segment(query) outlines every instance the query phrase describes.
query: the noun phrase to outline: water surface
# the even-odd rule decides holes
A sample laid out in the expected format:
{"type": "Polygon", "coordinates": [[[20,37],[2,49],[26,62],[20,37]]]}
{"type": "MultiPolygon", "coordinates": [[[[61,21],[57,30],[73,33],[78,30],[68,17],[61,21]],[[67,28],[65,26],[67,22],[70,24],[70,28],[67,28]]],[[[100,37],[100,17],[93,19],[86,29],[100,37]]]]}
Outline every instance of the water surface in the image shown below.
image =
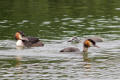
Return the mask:
{"type": "Polygon", "coordinates": [[[86,0],[82,1],[78,0],[36,0],[37,1],[29,0],[1,0],[0,3],[0,60],[0,79],[3,80],[80,80],[105,80],[103,79],[110,80],[119,80],[120,78],[119,73],[120,75],[120,53],[119,55],[120,49],[120,40],[119,42],[120,36],[120,13],[119,0],[112,0],[108,1],[98,0],[90,0],[92,1],[86,0]],[[77,36],[82,39],[83,42],[86,37],[95,36],[103,38],[105,42],[97,43],[100,48],[91,47],[88,52],[88,55],[84,55],[80,53],[60,53],[59,51],[64,48],[70,46],[78,47],[82,52],[82,43],[74,44],[68,43],[67,40],[73,36],[77,36]],[[26,49],[20,50],[16,49],[14,36],[15,32],[20,30],[24,31],[26,35],[38,37],[45,43],[45,47],[37,47],[26,49]]]}

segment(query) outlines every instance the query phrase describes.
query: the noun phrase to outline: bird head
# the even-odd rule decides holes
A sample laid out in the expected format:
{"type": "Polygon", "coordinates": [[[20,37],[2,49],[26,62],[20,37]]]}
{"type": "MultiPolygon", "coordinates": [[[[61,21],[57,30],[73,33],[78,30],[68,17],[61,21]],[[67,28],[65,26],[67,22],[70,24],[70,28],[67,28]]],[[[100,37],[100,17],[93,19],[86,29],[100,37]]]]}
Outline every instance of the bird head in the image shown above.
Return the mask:
{"type": "Polygon", "coordinates": [[[23,32],[21,31],[17,31],[15,34],[15,39],[18,40],[23,39],[21,38],[25,36],[23,32]]]}
{"type": "Polygon", "coordinates": [[[95,47],[99,48],[99,46],[97,46],[95,41],[91,39],[88,39],[84,41],[84,47],[83,52],[87,52],[88,48],[91,47],[95,47]]]}

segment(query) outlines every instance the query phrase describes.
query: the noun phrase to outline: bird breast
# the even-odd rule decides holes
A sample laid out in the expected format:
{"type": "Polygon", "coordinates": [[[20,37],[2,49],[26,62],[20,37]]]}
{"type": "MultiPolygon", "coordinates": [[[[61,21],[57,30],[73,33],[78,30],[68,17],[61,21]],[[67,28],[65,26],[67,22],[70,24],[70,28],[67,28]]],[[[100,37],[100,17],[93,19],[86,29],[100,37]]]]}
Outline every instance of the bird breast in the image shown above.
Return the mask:
{"type": "Polygon", "coordinates": [[[20,47],[24,47],[24,42],[23,44],[22,40],[18,40],[16,43],[16,46],[20,47]]]}

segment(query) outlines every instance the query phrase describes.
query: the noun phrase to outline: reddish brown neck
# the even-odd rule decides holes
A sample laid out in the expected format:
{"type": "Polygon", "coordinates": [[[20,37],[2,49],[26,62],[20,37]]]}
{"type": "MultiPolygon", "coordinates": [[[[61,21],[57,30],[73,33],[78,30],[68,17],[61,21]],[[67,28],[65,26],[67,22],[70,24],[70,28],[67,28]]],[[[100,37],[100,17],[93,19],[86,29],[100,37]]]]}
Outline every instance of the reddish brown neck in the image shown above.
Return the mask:
{"type": "Polygon", "coordinates": [[[83,52],[87,52],[88,51],[88,47],[84,47],[83,50],[83,52]]]}

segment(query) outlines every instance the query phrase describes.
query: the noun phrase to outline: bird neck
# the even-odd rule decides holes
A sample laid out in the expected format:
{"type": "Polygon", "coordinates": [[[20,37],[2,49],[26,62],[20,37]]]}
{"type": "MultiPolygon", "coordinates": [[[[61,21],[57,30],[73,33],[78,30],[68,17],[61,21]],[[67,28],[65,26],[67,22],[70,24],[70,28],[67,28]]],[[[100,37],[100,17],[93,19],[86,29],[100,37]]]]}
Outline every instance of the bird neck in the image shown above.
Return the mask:
{"type": "Polygon", "coordinates": [[[88,51],[88,47],[84,47],[83,50],[83,52],[87,52],[88,51]]]}
{"type": "Polygon", "coordinates": [[[20,47],[24,47],[24,44],[22,40],[17,40],[16,45],[16,46],[20,47]]]}

